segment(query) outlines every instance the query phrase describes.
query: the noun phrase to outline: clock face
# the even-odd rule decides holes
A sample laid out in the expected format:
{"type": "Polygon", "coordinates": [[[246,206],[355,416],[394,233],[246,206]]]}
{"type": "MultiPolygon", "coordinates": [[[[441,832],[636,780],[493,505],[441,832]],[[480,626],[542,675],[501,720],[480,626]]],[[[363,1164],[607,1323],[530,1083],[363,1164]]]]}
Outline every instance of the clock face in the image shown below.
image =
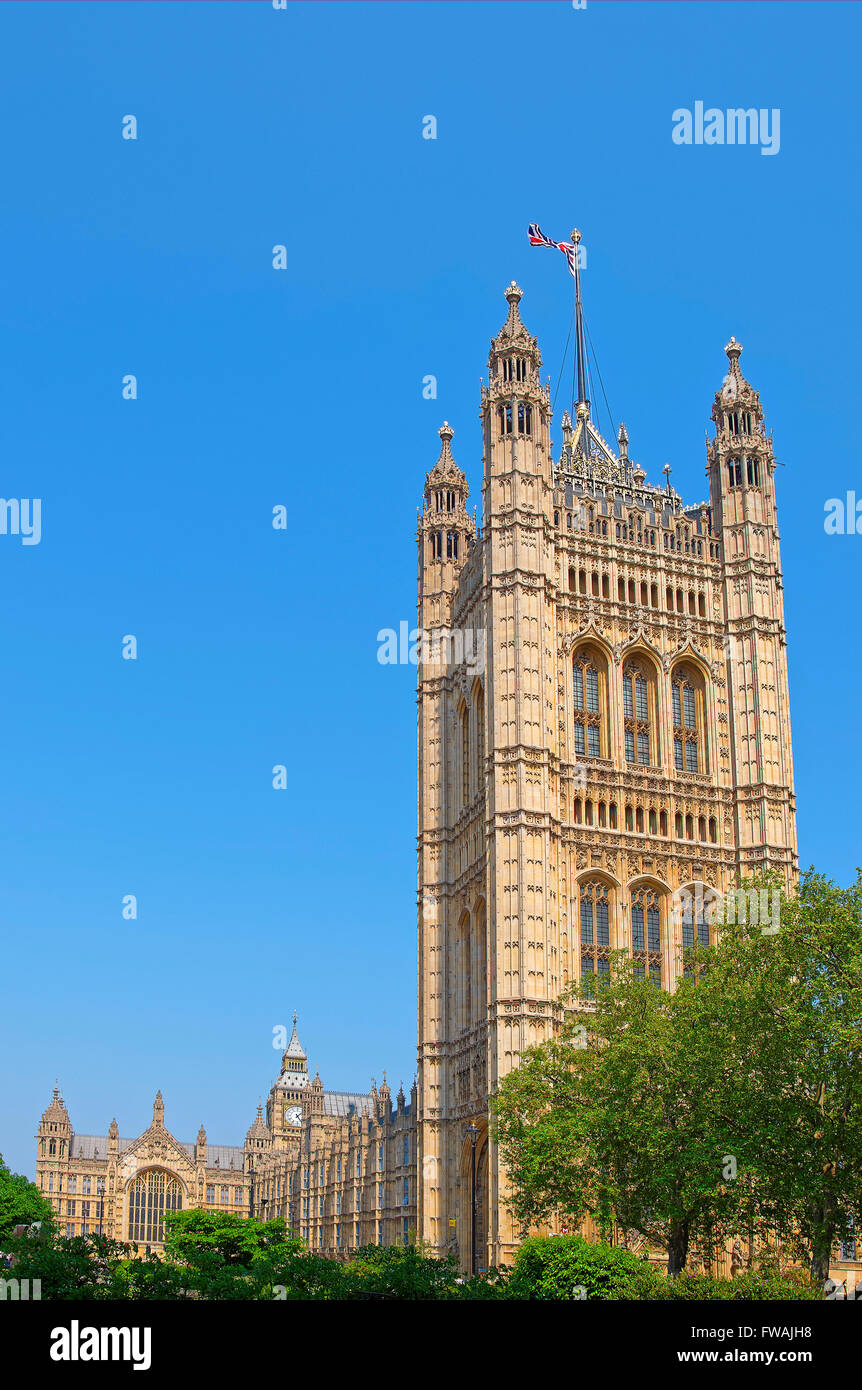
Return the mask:
{"type": "Polygon", "coordinates": [[[286,1109],[285,1114],[285,1118],[288,1124],[295,1126],[300,1126],[302,1117],[302,1108],[297,1104],[286,1109]]]}

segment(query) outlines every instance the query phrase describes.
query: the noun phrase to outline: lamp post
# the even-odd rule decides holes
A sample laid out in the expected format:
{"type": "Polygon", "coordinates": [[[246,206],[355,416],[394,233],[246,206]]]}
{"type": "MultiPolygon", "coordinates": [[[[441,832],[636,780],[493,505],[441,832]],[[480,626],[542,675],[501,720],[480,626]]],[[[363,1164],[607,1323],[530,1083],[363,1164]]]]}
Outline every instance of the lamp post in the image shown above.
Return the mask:
{"type": "Polygon", "coordinates": [[[476,1267],[477,1205],[476,1174],[476,1146],[480,1131],[474,1120],[467,1128],[471,1144],[471,1274],[475,1275],[477,1271],[476,1267]]]}

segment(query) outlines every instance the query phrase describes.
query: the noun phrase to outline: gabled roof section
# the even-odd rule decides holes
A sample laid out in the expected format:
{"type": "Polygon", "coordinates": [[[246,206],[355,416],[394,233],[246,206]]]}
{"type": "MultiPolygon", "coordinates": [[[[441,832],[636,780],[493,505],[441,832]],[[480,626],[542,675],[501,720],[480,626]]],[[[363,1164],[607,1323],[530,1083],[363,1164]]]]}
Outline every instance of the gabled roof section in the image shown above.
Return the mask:
{"type": "Polygon", "coordinates": [[[579,409],[577,423],[573,426],[569,412],[565,410],[562,420],[563,444],[557,470],[569,476],[584,475],[597,482],[621,483],[625,481],[625,470],[622,462],[602,436],[585,411],[579,409]]]}

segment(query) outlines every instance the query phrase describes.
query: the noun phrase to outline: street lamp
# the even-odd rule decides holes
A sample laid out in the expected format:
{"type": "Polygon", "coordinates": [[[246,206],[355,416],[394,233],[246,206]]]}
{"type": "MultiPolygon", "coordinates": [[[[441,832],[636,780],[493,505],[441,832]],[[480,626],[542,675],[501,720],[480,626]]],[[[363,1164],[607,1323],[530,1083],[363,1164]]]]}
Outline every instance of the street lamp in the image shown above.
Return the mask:
{"type": "Polygon", "coordinates": [[[467,1128],[471,1144],[471,1274],[475,1275],[477,1271],[476,1265],[477,1249],[476,1245],[477,1227],[477,1201],[476,1178],[476,1146],[480,1131],[474,1120],[467,1128]]]}

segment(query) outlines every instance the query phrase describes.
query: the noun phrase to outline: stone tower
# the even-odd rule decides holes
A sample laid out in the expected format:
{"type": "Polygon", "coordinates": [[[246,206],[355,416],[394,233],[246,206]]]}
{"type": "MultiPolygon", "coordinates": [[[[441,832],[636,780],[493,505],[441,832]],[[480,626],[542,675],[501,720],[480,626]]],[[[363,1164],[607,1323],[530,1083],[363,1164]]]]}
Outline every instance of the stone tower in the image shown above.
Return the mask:
{"type": "Polygon", "coordinates": [[[751,874],[770,867],[795,872],[797,867],[786,646],[775,489],[775,462],[759,396],[741,374],[739,363],[742,346],[732,337],[726,348],[730,368],[715,399],[712,414],[717,434],[708,444],[708,473],[714,523],[723,540],[723,609],[726,619],[726,651],[731,731],[730,748],[736,838],[741,872],[751,874]]]}
{"type": "Polygon", "coordinates": [[[790,878],[797,867],[786,661],[772,452],[758,398],[739,372],[739,344],[729,344],[730,369],[712,409],[717,435],[708,445],[709,500],[688,507],[670,484],[652,485],[630,455],[625,425],[613,449],[594,426],[586,390],[579,284],[577,296],[577,403],[562,418],[562,449],[553,460],[549,391],[540,381],[541,354],[519,316],[522,291],[513,282],[506,291],[509,315],[492,345],[481,405],[483,444],[482,527],[475,536],[466,516],[467,484],[450,454],[451,428],[442,427],[443,452],[427,477],[419,525],[418,810],[419,1057],[418,1234],[439,1253],[455,1250],[465,1268],[507,1261],[519,1243],[505,1202],[505,1176],[488,1133],[488,1096],[526,1048],[552,1034],[561,1019],[560,994],[573,980],[607,973],[612,949],[626,948],[655,983],[672,989],[683,967],[682,950],[711,929],[706,921],[679,920],[678,891],[696,886],[728,890],[741,874],[776,865],[790,878]]]}

